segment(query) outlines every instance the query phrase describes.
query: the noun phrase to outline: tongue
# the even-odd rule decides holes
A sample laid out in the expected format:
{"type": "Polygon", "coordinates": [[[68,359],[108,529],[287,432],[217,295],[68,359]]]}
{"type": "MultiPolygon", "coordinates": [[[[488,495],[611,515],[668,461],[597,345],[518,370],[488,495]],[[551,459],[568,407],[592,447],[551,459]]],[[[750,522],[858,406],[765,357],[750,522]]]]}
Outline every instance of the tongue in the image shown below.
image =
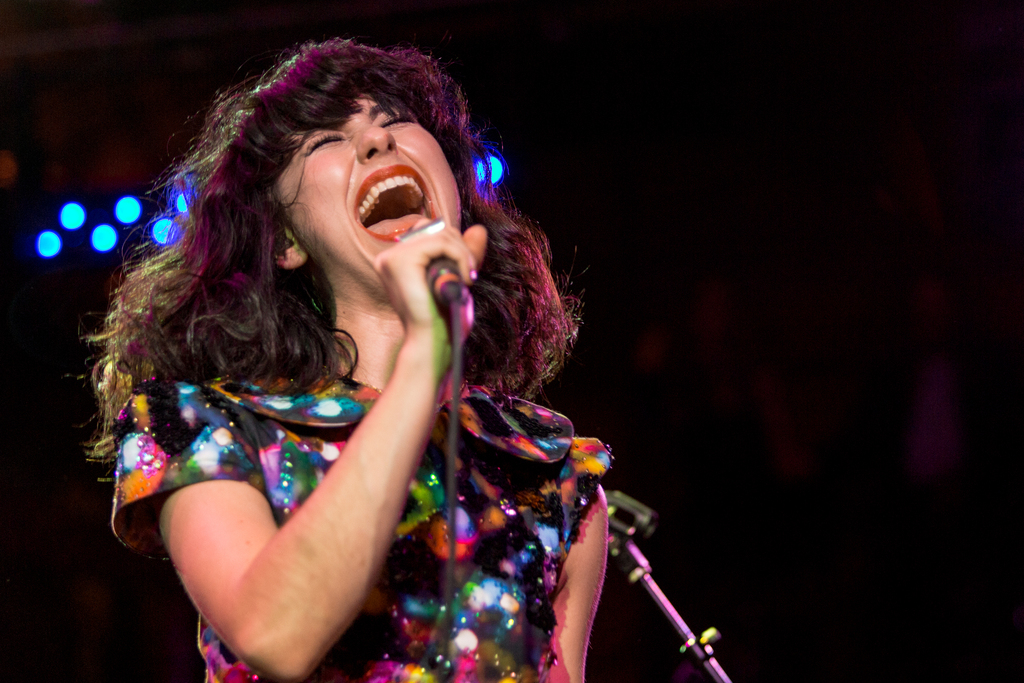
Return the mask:
{"type": "Polygon", "coordinates": [[[411,213],[399,218],[382,220],[374,224],[367,229],[370,233],[376,237],[390,241],[397,240],[400,236],[413,228],[417,221],[425,217],[418,213],[411,213]]]}

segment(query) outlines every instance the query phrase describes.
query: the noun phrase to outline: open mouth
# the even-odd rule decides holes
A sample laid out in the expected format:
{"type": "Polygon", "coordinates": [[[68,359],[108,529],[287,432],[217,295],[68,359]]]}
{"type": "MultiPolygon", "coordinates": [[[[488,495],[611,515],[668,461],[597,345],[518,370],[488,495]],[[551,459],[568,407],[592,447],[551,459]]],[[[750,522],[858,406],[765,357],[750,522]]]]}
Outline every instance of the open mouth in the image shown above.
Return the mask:
{"type": "Polygon", "coordinates": [[[394,240],[409,230],[422,217],[431,217],[430,203],[424,190],[424,184],[418,173],[409,166],[397,165],[372,173],[362,184],[358,197],[358,217],[361,224],[374,236],[388,240],[394,240]]]}

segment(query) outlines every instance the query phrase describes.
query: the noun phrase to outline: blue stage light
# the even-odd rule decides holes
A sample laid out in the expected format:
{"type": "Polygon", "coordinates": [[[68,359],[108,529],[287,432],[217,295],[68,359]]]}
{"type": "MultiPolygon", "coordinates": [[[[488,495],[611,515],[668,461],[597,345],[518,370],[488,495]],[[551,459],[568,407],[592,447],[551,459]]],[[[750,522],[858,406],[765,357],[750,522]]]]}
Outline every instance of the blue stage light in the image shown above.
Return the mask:
{"type": "Polygon", "coordinates": [[[188,209],[188,204],[186,196],[184,192],[180,192],[177,196],[175,203],[177,210],[182,213],[186,212],[188,209]]]}
{"type": "Polygon", "coordinates": [[[141,215],[142,209],[141,205],[138,199],[132,196],[125,196],[117,201],[115,207],[115,215],[118,221],[126,225],[133,223],[138,220],[141,215]]]}
{"type": "Polygon", "coordinates": [[[492,185],[497,186],[503,178],[504,174],[504,160],[498,155],[494,153],[488,155],[488,160],[490,168],[490,179],[492,185]]]}
{"type": "Polygon", "coordinates": [[[58,234],[52,231],[47,230],[40,233],[37,238],[36,243],[36,249],[38,254],[45,258],[51,258],[58,254],[62,247],[62,241],[58,234]]]}
{"type": "Polygon", "coordinates": [[[489,176],[490,182],[493,186],[497,186],[503,178],[504,174],[504,160],[496,153],[490,152],[487,156],[485,160],[477,159],[474,164],[475,172],[478,183],[482,184],[486,182],[489,176]]]}
{"type": "Polygon", "coordinates": [[[85,209],[82,205],[75,202],[68,202],[60,209],[60,222],[63,227],[68,230],[75,230],[79,228],[84,224],[86,217],[85,209]]]}
{"type": "Polygon", "coordinates": [[[101,224],[94,228],[91,235],[91,242],[94,249],[99,252],[108,252],[116,245],[118,237],[117,232],[111,225],[105,224],[101,224]]]}
{"type": "Polygon", "coordinates": [[[152,237],[158,244],[165,245],[169,242],[172,228],[173,226],[173,221],[168,218],[163,218],[156,221],[152,227],[152,237]]]}

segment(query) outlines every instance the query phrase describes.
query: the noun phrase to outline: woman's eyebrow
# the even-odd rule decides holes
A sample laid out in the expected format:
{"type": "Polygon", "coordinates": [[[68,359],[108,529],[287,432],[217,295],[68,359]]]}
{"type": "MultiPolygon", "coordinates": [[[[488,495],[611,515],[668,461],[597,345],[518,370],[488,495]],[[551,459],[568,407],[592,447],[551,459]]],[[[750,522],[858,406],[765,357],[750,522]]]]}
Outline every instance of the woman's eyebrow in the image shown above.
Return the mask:
{"type": "Polygon", "coordinates": [[[368,117],[372,120],[376,119],[379,115],[383,113],[383,108],[378,104],[374,104],[367,112],[368,117]]]}

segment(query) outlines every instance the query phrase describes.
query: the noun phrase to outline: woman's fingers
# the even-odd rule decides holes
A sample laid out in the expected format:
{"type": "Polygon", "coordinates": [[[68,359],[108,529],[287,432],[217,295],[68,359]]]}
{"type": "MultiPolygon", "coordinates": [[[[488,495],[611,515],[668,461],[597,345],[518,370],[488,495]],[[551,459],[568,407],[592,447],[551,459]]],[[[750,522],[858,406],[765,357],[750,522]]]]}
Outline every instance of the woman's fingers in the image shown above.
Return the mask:
{"type": "MultiPolygon", "coordinates": [[[[465,261],[459,257],[458,253],[451,253],[446,250],[431,259],[443,256],[450,258],[459,263],[462,277],[467,283],[475,280],[476,274],[484,258],[487,241],[487,232],[483,225],[475,224],[460,235],[463,245],[468,249],[471,259],[465,261]]],[[[428,223],[425,219],[398,240],[403,243],[423,240],[433,235],[438,235],[446,232],[450,235],[459,235],[455,230],[449,230],[443,219],[438,219],[428,223]]],[[[444,243],[440,241],[434,241],[438,248],[443,248],[444,243]]],[[[428,242],[425,247],[430,248],[428,242]]]]}
{"type": "Polygon", "coordinates": [[[482,265],[485,257],[488,236],[486,228],[480,224],[476,224],[467,229],[462,235],[463,240],[473,257],[473,263],[471,267],[472,272],[468,274],[468,278],[467,282],[471,282],[476,279],[476,273],[482,265]]]}
{"type": "Polygon", "coordinates": [[[427,323],[433,316],[432,296],[426,282],[426,269],[432,261],[438,258],[448,258],[455,262],[464,281],[471,285],[484,258],[487,240],[487,231],[482,225],[473,225],[463,235],[451,226],[440,227],[437,223],[424,220],[406,235],[399,243],[383,252],[377,257],[376,266],[396,309],[407,323],[427,323]]]}

